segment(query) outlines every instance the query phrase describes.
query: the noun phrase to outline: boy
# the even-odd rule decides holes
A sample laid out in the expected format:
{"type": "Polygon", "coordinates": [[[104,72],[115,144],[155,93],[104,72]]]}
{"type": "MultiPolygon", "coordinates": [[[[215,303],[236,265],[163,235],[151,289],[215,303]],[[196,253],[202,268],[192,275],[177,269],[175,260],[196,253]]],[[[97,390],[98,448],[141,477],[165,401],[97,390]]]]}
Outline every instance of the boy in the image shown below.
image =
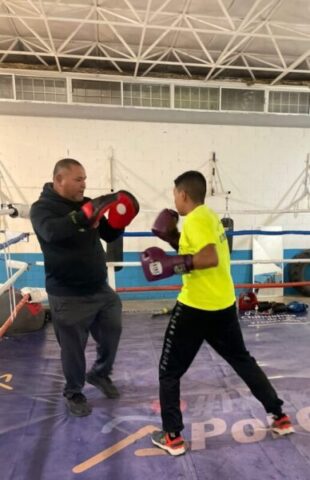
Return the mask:
{"type": "Polygon", "coordinates": [[[223,226],[217,215],[204,204],[206,192],[206,180],[199,171],[187,171],[175,179],[174,198],[177,211],[165,209],[158,216],[152,229],[155,234],[178,250],[179,255],[169,256],[160,248],[152,247],[144,251],[141,256],[142,265],[146,278],[150,281],[166,278],[177,273],[182,273],[183,286],[179,294],[166,331],[159,368],[160,399],[163,430],[152,434],[153,444],[175,456],[184,454],[186,449],[184,440],[180,432],[184,428],[180,406],[180,379],[190,366],[204,340],[220,355],[227,361],[248,386],[253,394],[263,405],[267,413],[273,414],[272,430],[279,435],[286,435],[294,431],[289,417],[281,411],[283,402],[279,397],[266,376],[246,349],[239,324],[235,300],[234,286],[230,271],[230,259],[228,243],[223,226]],[[185,217],[181,234],[177,231],[178,214],[185,217]]]}

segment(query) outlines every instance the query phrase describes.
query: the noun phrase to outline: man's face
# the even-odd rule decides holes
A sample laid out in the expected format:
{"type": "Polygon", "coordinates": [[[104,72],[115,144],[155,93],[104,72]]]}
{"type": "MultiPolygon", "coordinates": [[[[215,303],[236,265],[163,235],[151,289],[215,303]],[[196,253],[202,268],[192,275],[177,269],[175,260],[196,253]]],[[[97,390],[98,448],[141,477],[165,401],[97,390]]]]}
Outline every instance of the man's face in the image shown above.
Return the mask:
{"type": "Polygon", "coordinates": [[[64,168],[60,170],[56,177],[54,181],[54,189],[63,197],[69,200],[77,202],[82,201],[84,197],[84,193],[86,186],[86,174],[84,168],[81,166],[76,165],[72,165],[68,168],[64,168]]]}

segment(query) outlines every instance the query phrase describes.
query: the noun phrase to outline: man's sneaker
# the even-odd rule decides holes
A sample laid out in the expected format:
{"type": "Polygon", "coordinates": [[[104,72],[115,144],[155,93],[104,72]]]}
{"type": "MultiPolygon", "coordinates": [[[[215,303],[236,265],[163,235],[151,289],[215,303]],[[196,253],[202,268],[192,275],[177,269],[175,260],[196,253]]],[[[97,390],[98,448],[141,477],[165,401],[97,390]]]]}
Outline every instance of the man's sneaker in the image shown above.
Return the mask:
{"type": "Polygon", "coordinates": [[[185,442],[182,436],[179,436],[174,439],[170,439],[169,434],[163,431],[154,431],[151,436],[152,443],[158,447],[166,451],[171,455],[176,456],[184,454],[186,450],[185,442]]]}
{"type": "Polygon", "coordinates": [[[86,374],[86,381],[91,384],[98,388],[99,390],[105,394],[107,398],[114,399],[119,398],[120,394],[116,387],[113,383],[109,376],[106,376],[102,377],[90,372],[86,374]]]}
{"type": "Polygon", "coordinates": [[[271,426],[272,433],[281,436],[287,435],[295,432],[295,431],[291,422],[290,417],[285,414],[284,414],[279,418],[273,417],[273,420],[271,426]]]}
{"type": "Polygon", "coordinates": [[[68,407],[70,414],[74,416],[80,417],[89,415],[92,411],[92,407],[87,403],[87,400],[85,396],[81,393],[76,393],[71,397],[65,397],[66,403],[68,407]]]}

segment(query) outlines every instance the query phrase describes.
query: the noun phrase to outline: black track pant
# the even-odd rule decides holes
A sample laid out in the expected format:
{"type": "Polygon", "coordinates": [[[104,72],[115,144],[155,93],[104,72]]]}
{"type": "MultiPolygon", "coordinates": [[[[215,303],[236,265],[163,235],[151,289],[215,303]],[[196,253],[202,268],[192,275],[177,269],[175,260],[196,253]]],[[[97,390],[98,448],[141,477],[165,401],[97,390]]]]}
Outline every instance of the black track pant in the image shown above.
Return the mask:
{"type": "Polygon", "coordinates": [[[99,376],[105,376],[111,373],[118,346],[122,328],[121,321],[121,302],[119,297],[108,285],[104,285],[100,291],[94,294],[79,296],[62,297],[49,295],[49,299],[52,321],[57,339],[61,349],[61,360],[66,383],[64,390],[64,395],[70,397],[75,393],[80,393],[84,385],[86,368],[85,349],[90,333],[97,343],[97,356],[91,370],[99,376]]]}
{"type": "Polygon", "coordinates": [[[266,411],[277,415],[281,413],[282,400],[278,398],[277,394],[265,374],[257,364],[255,360],[246,349],[240,327],[235,304],[226,309],[215,311],[206,311],[189,307],[177,302],[169,322],[165,335],[164,342],[159,368],[161,412],[164,431],[172,432],[184,429],[180,407],[180,379],[190,366],[204,340],[220,355],[227,361],[246,384],[254,395],[263,405],[266,411]]]}

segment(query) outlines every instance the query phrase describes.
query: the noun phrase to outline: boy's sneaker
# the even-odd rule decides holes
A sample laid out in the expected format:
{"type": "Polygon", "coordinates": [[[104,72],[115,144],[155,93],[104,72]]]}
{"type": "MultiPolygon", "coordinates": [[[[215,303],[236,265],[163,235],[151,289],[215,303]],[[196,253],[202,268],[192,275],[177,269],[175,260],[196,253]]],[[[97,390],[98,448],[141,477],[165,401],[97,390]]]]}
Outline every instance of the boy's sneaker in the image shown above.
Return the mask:
{"type": "Polygon", "coordinates": [[[114,384],[113,383],[109,376],[99,376],[91,372],[90,372],[86,374],[86,381],[91,384],[98,388],[99,390],[105,394],[107,398],[114,399],[119,398],[120,394],[118,390],[114,384]]]}
{"type": "Polygon", "coordinates": [[[87,400],[85,396],[81,393],[76,393],[69,397],[65,397],[66,403],[68,407],[70,414],[74,416],[80,417],[89,415],[92,411],[92,407],[87,403],[87,400]]]}
{"type": "Polygon", "coordinates": [[[289,417],[285,414],[283,414],[280,418],[274,417],[271,426],[272,433],[281,436],[287,435],[295,432],[294,428],[289,417]]]}
{"type": "Polygon", "coordinates": [[[158,447],[166,451],[171,455],[176,456],[184,454],[186,451],[185,441],[181,435],[174,439],[170,439],[169,434],[163,431],[154,431],[151,436],[152,443],[158,447]]]}

